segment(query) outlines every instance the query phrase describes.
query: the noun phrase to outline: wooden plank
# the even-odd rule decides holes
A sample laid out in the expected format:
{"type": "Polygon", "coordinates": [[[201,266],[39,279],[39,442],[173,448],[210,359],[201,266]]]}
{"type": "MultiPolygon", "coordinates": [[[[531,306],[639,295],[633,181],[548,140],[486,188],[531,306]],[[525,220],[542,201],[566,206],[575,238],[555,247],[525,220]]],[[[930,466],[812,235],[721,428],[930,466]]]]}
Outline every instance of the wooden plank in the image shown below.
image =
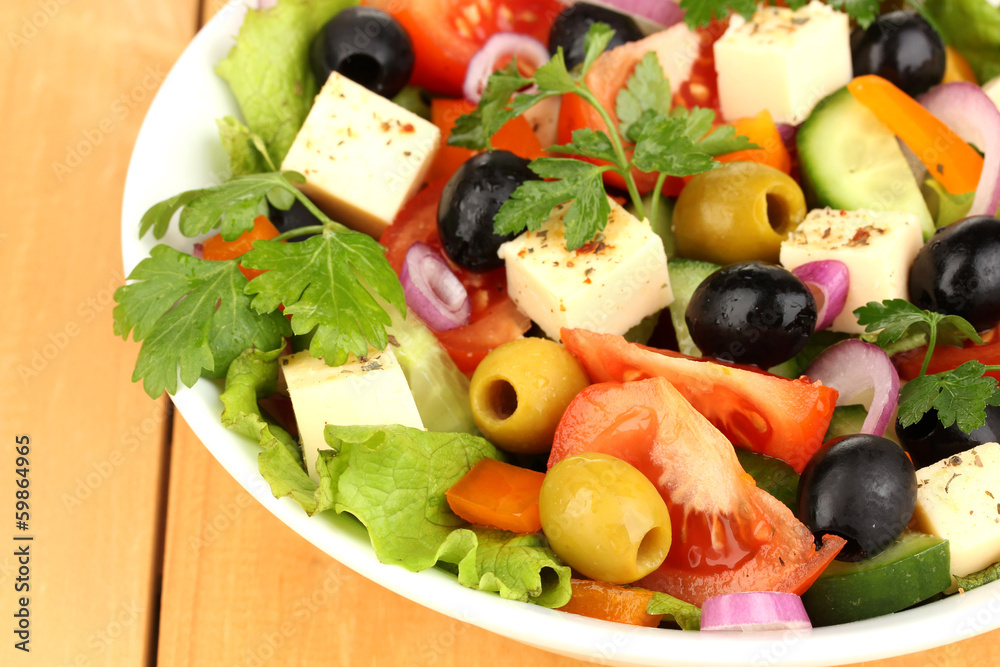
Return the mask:
{"type": "MultiPolygon", "coordinates": [[[[159,658],[160,665],[185,666],[236,664],[251,666],[320,664],[343,665],[430,665],[472,667],[479,665],[581,665],[585,663],[548,654],[427,610],[355,574],[307,543],[257,504],[206,451],[179,417],[174,430],[159,658]]],[[[918,655],[867,663],[871,666],[890,667],[917,664],[952,666],[988,664],[1000,645],[1000,631],[918,655]]],[[[221,0],[203,0],[203,16],[208,17],[221,6],[221,0]]]]}
{"type": "Polygon", "coordinates": [[[156,586],[162,526],[162,477],[168,420],[166,401],[152,401],[129,380],[138,348],[112,336],[112,293],[122,282],[119,219],[127,162],[143,115],[167,69],[194,32],[196,3],[190,0],[154,4],[139,0],[109,0],[99,3],[58,0],[6,0],[1,4],[0,123],[0,192],[4,203],[0,233],[0,259],[5,297],[0,394],[0,423],[3,427],[0,489],[0,616],[5,620],[0,665],[141,665],[150,658],[157,614],[156,586]],[[21,535],[30,537],[30,591],[14,591],[19,565],[14,558],[14,437],[30,435],[30,525],[21,535]],[[30,654],[15,649],[12,618],[20,595],[29,598],[30,654]]]}

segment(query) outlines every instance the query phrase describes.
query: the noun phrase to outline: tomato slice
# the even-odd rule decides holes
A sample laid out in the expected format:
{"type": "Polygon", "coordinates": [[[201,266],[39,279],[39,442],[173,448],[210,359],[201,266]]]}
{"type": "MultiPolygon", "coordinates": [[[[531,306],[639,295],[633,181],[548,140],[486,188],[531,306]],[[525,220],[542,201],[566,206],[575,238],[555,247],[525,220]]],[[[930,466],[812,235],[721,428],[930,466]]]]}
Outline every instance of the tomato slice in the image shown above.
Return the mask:
{"type": "MultiPolygon", "coordinates": [[[[1000,365],[1000,326],[982,335],[984,341],[982,345],[969,344],[965,347],[936,346],[926,373],[931,374],[952,370],[969,361],[979,361],[986,365],[1000,365]]],[[[892,360],[898,371],[902,380],[909,381],[918,376],[926,354],[927,346],[922,347],[895,355],[892,360]]],[[[986,374],[1000,381],[1000,371],[991,371],[986,374]]]]}
{"type": "Polygon", "coordinates": [[[608,382],[592,385],[576,396],[565,413],[556,432],[549,461],[550,467],[565,457],[590,451],[609,454],[623,459],[644,473],[656,485],[670,512],[673,542],[665,563],[636,585],[661,591],[699,606],[709,596],[736,592],[773,590],[787,592],[805,589],[847,542],[840,537],[826,536],[823,549],[816,551],[813,534],[793,516],[787,507],[756,486],[752,478],[743,471],[729,441],[664,378],[656,377],[632,382],[608,382]]]}
{"type": "Polygon", "coordinates": [[[498,32],[514,32],[531,36],[545,44],[553,22],[565,6],[557,0],[415,0],[408,2],[393,0],[364,0],[363,4],[380,8],[389,13],[403,25],[413,41],[416,61],[411,84],[451,97],[460,97],[468,63],[489,37],[498,32]]]}
{"type": "Polygon", "coordinates": [[[804,378],[790,380],[741,366],[727,365],[629,343],[620,336],[594,333],[578,329],[562,329],[562,342],[584,365],[589,375],[595,382],[636,380],[659,376],[672,382],[686,399],[735,445],[785,461],[798,472],[802,471],[812,456],[821,446],[837,400],[837,391],[804,378]]]}
{"type": "Polygon", "coordinates": [[[699,39],[699,51],[688,78],[675,87],[673,102],[686,108],[700,107],[714,109],[721,120],[718,92],[717,77],[714,60],[714,43],[724,34],[728,27],[728,19],[720,21],[716,20],[697,31],[699,39]]]}
{"type": "MultiPolygon", "coordinates": [[[[476,153],[472,150],[446,145],[456,120],[462,115],[471,113],[477,107],[466,100],[454,100],[437,98],[431,101],[431,121],[441,130],[441,146],[430,169],[428,180],[433,181],[449,178],[466,161],[476,153]]],[[[520,116],[505,124],[492,139],[494,148],[509,151],[521,157],[531,160],[546,156],[545,152],[530,124],[524,117],[520,116]]]]}
{"type": "Polygon", "coordinates": [[[436,333],[438,339],[461,370],[470,376],[485,356],[499,345],[521,337],[531,326],[531,320],[519,312],[507,294],[505,269],[501,268],[487,273],[475,273],[454,265],[444,252],[437,229],[437,209],[447,178],[429,185],[406,204],[393,223],[386,230],[379,241],[387,248],[386,256],[393,269],[400,275],[407,250],[414,242],[424,242],[438,252],[466,288],[472,305],[470,324],[446,332],[436,333]]]}

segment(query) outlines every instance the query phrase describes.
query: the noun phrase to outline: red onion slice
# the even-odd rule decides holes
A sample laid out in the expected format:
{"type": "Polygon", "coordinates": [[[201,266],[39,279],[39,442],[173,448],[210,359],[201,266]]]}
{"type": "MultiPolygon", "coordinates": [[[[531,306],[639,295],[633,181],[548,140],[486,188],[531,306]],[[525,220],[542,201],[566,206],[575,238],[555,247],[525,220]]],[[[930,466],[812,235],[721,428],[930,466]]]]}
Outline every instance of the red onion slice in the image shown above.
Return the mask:
{"type": "Polygon", "coordinates": [[[478,104],[489,78],[497,68],[497,64],[503,59],[511,57],[534,70],[547,63],[551,56],[546,46],[534,38],[520,34],[508,32],[500,32],[491,36],[469,62],[463,87],[464,96],[471,103],[478,104]]]}
{"type": "Polygon", "coordinates": [[[804,264],[792,269],[792,273],[801,280],[812,293],[816,301],[817,311],[817,318],[816,331],[826,329],[842,311],[846,303],[850,282],[850,276],[848,268],[843,262],[836,260],[822,260],[804,264]]]}
{"type": "Polygon", "coordinates": [[[204,243],[195,243],[191,255],[199,259],[204,259],[204,243]]]}
{"type": "Polygon", "coordinates": [[[1000,204],[1000,112],[987,95],[980,87],[968,82],[953,82],[938,86],[918,98],[920,103],[966,141],[976,146],[984,155],[984,165],[972,207],[967,215],[997,215],[1000,204]]]}
{"type": "Polygon", "coordinates": [[[447,331],[468,323],[471,313],[471,304],[466,289],[441,257],[426,244],[417,242],[407,250],[400,277],[407,305],[433,330],[437,332],[447,331]]]}
{"type": "Polygon", "coordinates": [[[613,8],[620,12],[634,16],[644,18],[665,28],[673,25],[683,20],[685,13],[678,3],[671,0],[598,0],[593,4],[600,4],[613,8]]]}
{"type": "Polygon", "coordinates": [[[790,593],[766,592],[748,592],[715,596],[706,599],[702,608],[701,631],[748,631],[802,629],[811,629],[812,625],[800,597],[790,593]]]}
{"type": "Polygon", "coordinates": [[[815,359],[805,373],[810,378],[835,389],[839,392],[837,406],[864,403],[869,412],[860,432],[880,436],[885,433],[898,401],[900,381],[898,373],[887,354],[878,346],[856,339],[847,339],[828,348],[815,359]]]}

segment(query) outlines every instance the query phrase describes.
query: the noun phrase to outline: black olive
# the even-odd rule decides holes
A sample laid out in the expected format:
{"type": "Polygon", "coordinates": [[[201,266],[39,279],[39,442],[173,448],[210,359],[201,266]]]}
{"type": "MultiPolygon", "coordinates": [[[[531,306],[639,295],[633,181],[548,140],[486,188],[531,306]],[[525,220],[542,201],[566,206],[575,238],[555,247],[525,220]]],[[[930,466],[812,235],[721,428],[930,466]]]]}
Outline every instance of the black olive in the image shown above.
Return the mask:
{"type": "Polygon", "coordinates": [[[990,216],[973,216],[937,230],[919,252],[910,269],[908,285],[910,301],[921,308],[944,314],[958,315],[966,319],[980,332],[1000,324],[1000,219],[990,216]]]}
{"type": "Polygon", "coordinates": [[[854,76],[875,74],[888,80],[910,95],[915,96],[925,92],[942,81],[946,64],[945,47],[941,37],[927,21],[914,11],[894,11],[882,15],[875,20],[856,43],[852,39],[852,53],[854,76]]]}
{"type": "Polygon", "coordinates": [[[911,519],[916,504],[917,484],[914,466],[899,445],[885,438],[868,434],[853,434],[832,439],[820,448],[807,465],[800,478],[797,493],[797,516],[819,539],[825,534],[836,534],[846,539],[847,543],[836,559],[845,561],[857,561],[875,556],[895,541],[911,519]]]}
{"type": "Polygon", "coordinates": [[[907,427],[902,427],[898,420],[895,426],[897,437],[911,457],[916,468],[922,468],[979,445],[997,441],[1000,436],[1000,406],[987,406],[985,410],[986,423],[970,433],[965,433],[955,424],[946,428],[941,424],[936,410],[932,409],[926,413],[920,421],[907,427]]]}
{"type": "Polygon", "coordinates": [[[556,18],[550,31],[548,43],[550,53],[554,56],[561,45],[563,49],[567,67],[571,69],[582,63],[585,58],[584,38],[593,24],[601,22],[609,25],[616,32],[606,49],[611,49],[624,44],[642,39],[644,35],[634,20],[628,16],[602,6],[583,3],[576,3],[563,10],[556,18]]]}
{"type": "MultiPolygon", "coordinates": [[[[304,227],[324,225],[307,207],[297,199],[289,210],[282,210],[269,205],[269,219],[280,234],[304,227]]],[[[288,239],[289,242],[297,242],[306,240],[310,236],[299,236],[288,239]]]]}
{"type": "Polygon", "coordinates": [[[528,167],[529,161],[506,151],[497,150],[479,154],[466,161],[452,176],[443,190],[438,209],[438,229],[444,250],[456,264],[472,271],[483,272],[501,267],[505,263],[496,255],[500,246],[517,235],[500,236],[494,233],[494,218],[503,204],[524,181],[540,179],[528,167]]]}
{"type": "Polygon", "coordinates": [[[726,361],[769,368],[793,357],[805,346],[816,325],[817,311],[813,295],[797,277],[782,267],[761,262],[744,262],[722,268],[705,279],[694,291],[685,314],[685,319],[694,342],[705,355],[726,361]]]}
{"type": "Polygon", "coordinates": [[[387,98],[393,97],[407,85],[414,67],[415,57],[412,40],[400,23],[386,12],[371,7],[357,6],[345,9],[324,25],[314,39],[310,51],[310,65],[318,84],[322,87],[333,70],[376,93],[387,98]]]}

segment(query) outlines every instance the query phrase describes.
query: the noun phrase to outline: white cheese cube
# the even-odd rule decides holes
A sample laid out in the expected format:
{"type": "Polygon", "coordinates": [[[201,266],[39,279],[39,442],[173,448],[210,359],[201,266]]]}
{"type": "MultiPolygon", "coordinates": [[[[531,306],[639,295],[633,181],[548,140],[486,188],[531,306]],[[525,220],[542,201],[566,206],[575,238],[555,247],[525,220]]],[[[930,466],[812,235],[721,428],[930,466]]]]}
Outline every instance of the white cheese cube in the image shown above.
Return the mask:
{"type": "Polygon", "coordinates": [[[917,503],[914,519],[919,530],[947,539],[950,545],[952,576],[963,576],[976,572],[1000,560],[1000,443],[990,443],[981,445],[917,471],[917,503]]]}
{"type": "Polygon", "coordinates": [[[404,375],[390,347],[384,351],[371,350],[369,356],[362,360],[352,356],[344,366],[328,367],[323,360],[312,357],[307,350],[281,358],[282,368],[292,401],[307,469],[310,475],[318,479],[315,465],[319,450],[328,447],[324,437],[324,429],[327,424],[344,425],[372,425],[397,424],[422,429],[423,425],[404,375]]]}
{"type": "Polygon", "coordinates": [[[593,241],[574,251],[566,251],[563,220],[568,209],[568,204],[559,205],[538,232],[527,232],[500,247],[499,256],[505,260],[509,294],[519,310],[535,321],[551,339],[560,340],[560,327],[581,328],[600,333],[623,334],[646,317],[666,307],[673,299],[662,241],[645,222],[638,220],[610,198],[611,211],[605,230],[593,241]]]}
{"type": "Polygon", "coordinates": [[[982,87],[984,91],[994,104],[1000,111],[1000,77],[996,77],[983,85],[982,87]]]}
{"type": "Polygon", "coordinates": [[[728,120],[755,115],[767,108],[776,123],[799,124],[809,115],[817,102],[848,83],[853,75],[848,16],[814,0],[796,11],[787,8],[767,6],[760,7],[749,22],[734,14],[727,32],[714,44],[715,65],[718,73],[718,88],[722,115],[728,120]]]}
{"type": "Polygon", "coordinates": [[[830,330],[850,333],[863,333],[866,328],[858,324],[853,311],[869,302],[908,297],[907,283],[910,266],[923,244],[921,225],[915,214],[900,212],[844,211],[827,208],[812,210],[794,232],[781,244],[780,263],[790,270],[807,263],[822,260],[839,260],[848,267],[850,280],[846,304],[831,326],[830,330]]]}
{"type": "Polygon", "coordinates": [[[302,189],[330,218],[377,238],[390,225],[405,202],[419,189],[439,147],[440,131],[431,123],[341,75],[334,71],[316,98],[314,105],[281,166],[282,170],[298,171],[307,177],[302,189]]]}

